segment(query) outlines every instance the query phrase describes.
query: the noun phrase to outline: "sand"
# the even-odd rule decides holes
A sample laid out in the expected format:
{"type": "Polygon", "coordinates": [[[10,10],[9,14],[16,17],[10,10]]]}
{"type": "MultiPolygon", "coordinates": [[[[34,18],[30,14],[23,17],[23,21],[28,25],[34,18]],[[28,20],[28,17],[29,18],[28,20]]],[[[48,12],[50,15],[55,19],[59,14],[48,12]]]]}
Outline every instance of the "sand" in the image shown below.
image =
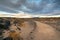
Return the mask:
{"type": "MultiPolygon", "coordinates": [[[[60,40],[60,34],[59,36],[60,32],[59,33],[56,29],[49,25],[44,23],[42,23],[38,21],[24,21],[22,25],[24,26],[17,26],[22,30],[18,30],[16,26],[13,24],[10,26],[10,30],[7,32],[6,30],[4,34],[5,34],[4,38],[6,36],[7,38],[10,34],[9,31],[11,30],[12,31],[16,31],[14,32],[18,34],[17,35],[20,35],[18,37],[22,38],[24,40],[60,40]],[[8,34],[8,35],[7,36],[7,34],[8,34]]],[[[13,37],[17,36],[15,34],[14,36],[12,32],[13,37]]],[[[17,37],[16,40],[18,39],[17,37]]]]}
{"type": "Polygon", "coordinates": [[[22,34],[21,32],[21,37],[25,40],[60,40],[60,39],[58,35],[58,31],[57,33],[56,29],[51,26],[47,24],[42,23],[37,21],[33,21],[36,23],[36,27],[34,31],[33,28],[34,30],[34,26],[29,24],[31,23],[29,21],[25,21],[27,22],[24,22],[24,26],[21,28],[22,34]],[[32,33],[31,34],[31,32],[32,32],[32,33]]]}

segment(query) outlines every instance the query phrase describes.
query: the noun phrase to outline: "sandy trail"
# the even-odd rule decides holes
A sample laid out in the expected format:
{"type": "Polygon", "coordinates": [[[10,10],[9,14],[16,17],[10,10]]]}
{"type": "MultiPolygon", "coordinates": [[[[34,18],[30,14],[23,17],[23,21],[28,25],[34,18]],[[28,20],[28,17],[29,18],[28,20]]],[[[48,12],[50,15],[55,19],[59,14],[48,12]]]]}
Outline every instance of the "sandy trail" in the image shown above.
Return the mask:
{"type": "MultiPolygon", "coordinates": [[[[11,26],[11,28],[9,29],[13,30],[18,33],[21,32],[20,34],[17,35],[20,35],[21,38],[23,38],[23,40],[60,40],[60,37],[59,37],[60,35],[58,35],[60,33],[56,31],[56,29],[49,25],[44,23],[42,23],[38,21],[26,21],[24,22],[22,27],[20,27],[21,30],[19,31],[19,30],[17,30],[17,27],[13,25],[11,26]]],[[[9,36],[9,34],[7,32],[5,33],[5,37],[6,35],[9,36]],[[7,34],[8,34],[8,35],[7,34]]]]}
{"type": "Polygon", "coordinates": [[[25,21],[27,22],[24,22],[24,26],[22,27],[21,28],[22,33],[21,34],[21,38],[22,36],[24,40],[60,40],[60,38],[58,36],[57,32],[53,27],[48,25],[49,24],[45,24],[37,21],[34,21],[36,26],[36,28],[33,32],[34,27],[35,26],[31,25],[29,21],[25,21]],[[32,33],[31,34],[31,32],[32,32],[32,33]]]}
{"type": "Polygon", "coordinates": [[[57,32],[53,27],[43,23],[36,21],[37,27],[34,33],[35,37],[34,40],[60,40],[60,38],[58,36],[57,32]]]}

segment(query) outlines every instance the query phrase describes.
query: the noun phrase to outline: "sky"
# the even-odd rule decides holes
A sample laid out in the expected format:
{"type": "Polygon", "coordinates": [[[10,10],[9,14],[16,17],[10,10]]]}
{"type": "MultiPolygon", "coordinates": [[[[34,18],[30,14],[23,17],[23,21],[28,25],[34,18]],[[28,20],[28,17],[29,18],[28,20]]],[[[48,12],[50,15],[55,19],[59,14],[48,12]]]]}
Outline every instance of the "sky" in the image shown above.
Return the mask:
{"type": "Polygon", "coordinates": [[[17,13],[21,11],[29,14],[42,14],[46,15],[49,14],[56,15],[60,15],[60,0],[0,0],[0,11],[10,13],[17,13]]]}

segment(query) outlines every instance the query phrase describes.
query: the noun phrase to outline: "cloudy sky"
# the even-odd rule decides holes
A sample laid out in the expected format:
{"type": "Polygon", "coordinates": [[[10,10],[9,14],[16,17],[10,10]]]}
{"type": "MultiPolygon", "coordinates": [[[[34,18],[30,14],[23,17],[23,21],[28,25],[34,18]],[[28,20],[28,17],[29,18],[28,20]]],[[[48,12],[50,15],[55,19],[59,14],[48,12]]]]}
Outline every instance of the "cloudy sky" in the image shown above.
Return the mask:
{"type": "Polygon", "coordinates": [[[4,12],[13,13],[17,13],[21,11],[22,11],[26,13],[33,14],[50,14],[54,15],[52,14],[59,15],[60,15],[60,0],[0,0],[0,11],[4,12]]]}

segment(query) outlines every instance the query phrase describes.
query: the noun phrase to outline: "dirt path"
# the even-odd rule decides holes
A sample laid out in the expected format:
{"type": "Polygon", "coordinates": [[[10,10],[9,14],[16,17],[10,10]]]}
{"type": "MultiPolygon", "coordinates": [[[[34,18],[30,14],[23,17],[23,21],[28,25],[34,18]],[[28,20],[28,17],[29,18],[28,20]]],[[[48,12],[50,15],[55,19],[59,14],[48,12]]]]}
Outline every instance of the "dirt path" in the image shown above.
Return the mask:
{"type": "Polygon", "coordinates": [[[25,22],[24,23],[24,27],[20,28],[22,29],[21,37],[22,36],[24,40],[60,40],[59,36],[58,38],[58,33],[57,32],[53,27],[48,25],[49,24],[40,23],[42,22],[35,21],[36,25],[37,25],[36,28],[33,33],[29,33],[34,29],[33,25],[29,24],[31,23],[27,21],[25,22]]]}
{"type": "MultiPolygon", "coordinates": [[[[60,35],[58,35],[59,33],[60,32],[56,31],[56,29],[49,25],[44,23],[42,23],[38,21],[26,21],[24,22],[22,27],[20,27],[21,31],[17,30],[17,27],[13,25],[12,25],[10,29],[13,30],[18,33],[21,32],[21,33],[17,35],[20,35],[21,38],[23,38],[23,40],[60,40],[60,36],[59,38],[60,35]]],[[[10,34],[7,35],[7,31],[5,34],[5,36],[7,36],[10,34]]],[[[8,32],[9,32],[9,31],[8,30],[8,32]]]]}
{"type": "Polygon", "coordinates": [[[60,40],[60,37],[59,39],[58,33],[53,27],[43,23],[41,23],[37,21],[36,20],[37,27],[34,33],[35,37],[34,40],[60,40]]]}

